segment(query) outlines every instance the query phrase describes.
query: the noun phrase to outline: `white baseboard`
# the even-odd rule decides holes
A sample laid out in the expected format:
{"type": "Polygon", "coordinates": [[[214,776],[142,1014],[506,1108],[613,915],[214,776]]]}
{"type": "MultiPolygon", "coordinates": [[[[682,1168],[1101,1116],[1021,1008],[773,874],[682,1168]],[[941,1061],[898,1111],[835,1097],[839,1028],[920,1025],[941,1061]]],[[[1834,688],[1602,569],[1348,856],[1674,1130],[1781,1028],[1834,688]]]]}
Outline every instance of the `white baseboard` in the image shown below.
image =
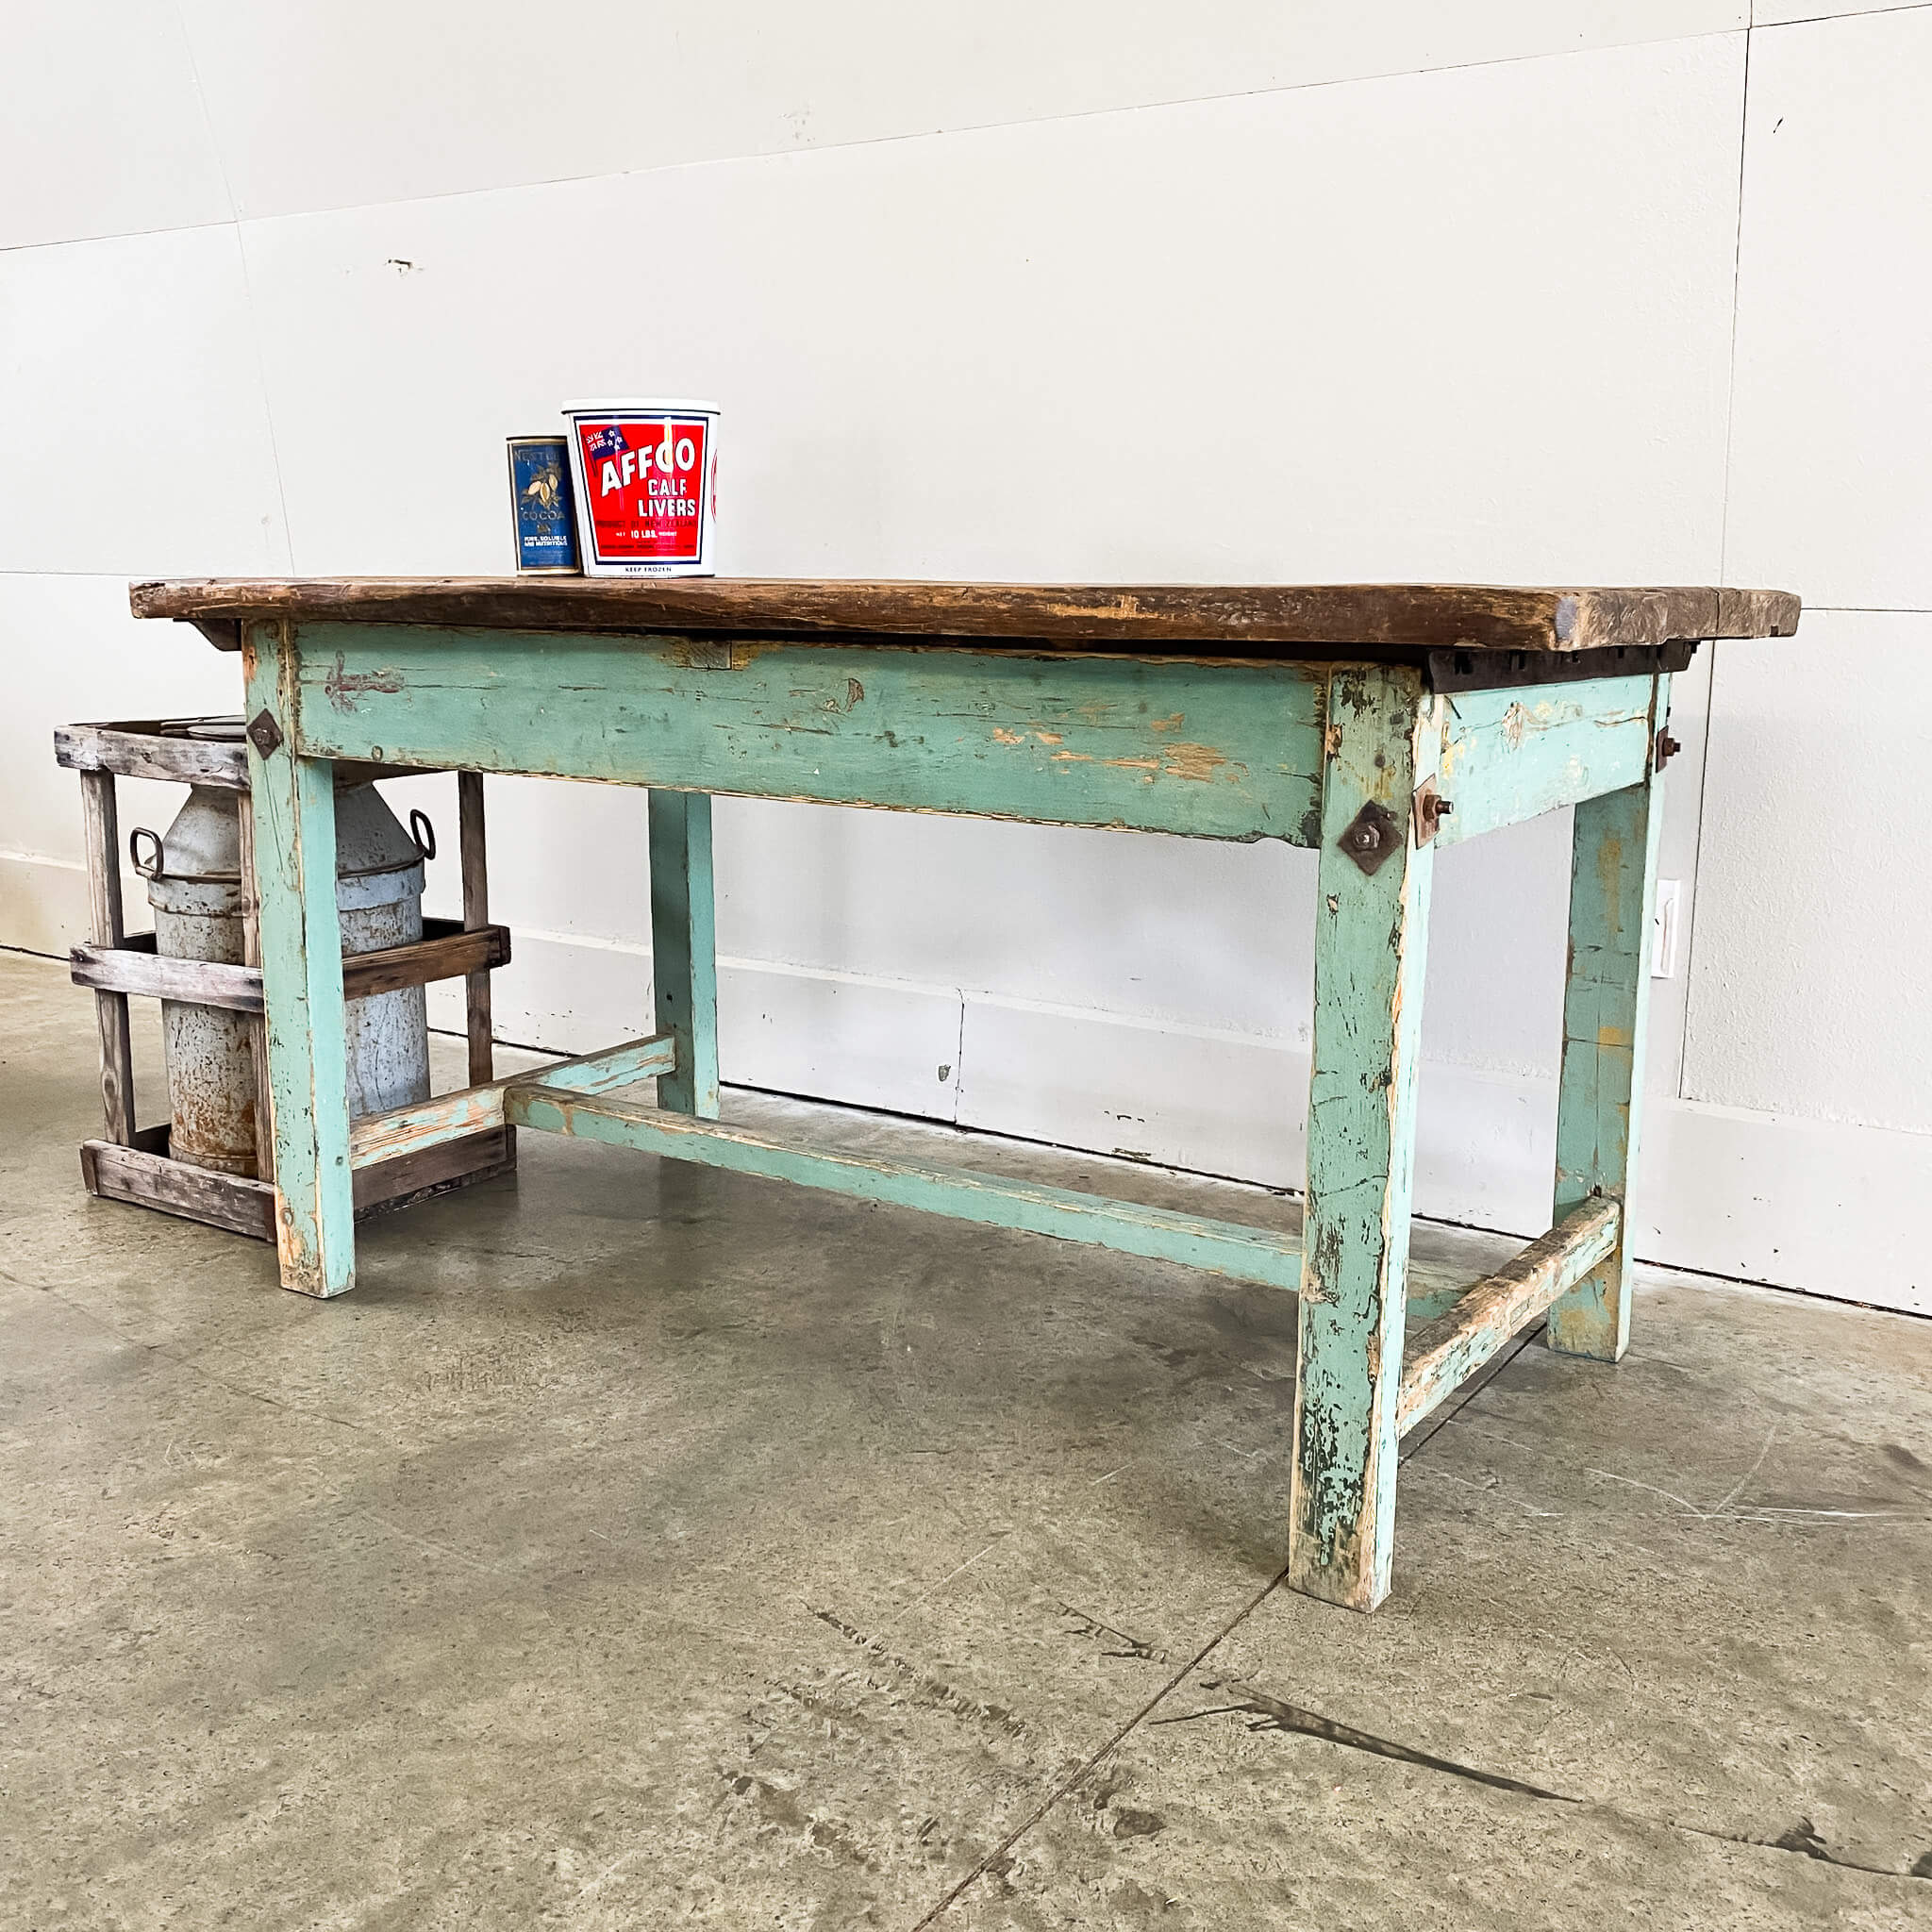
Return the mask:
{"type": "MultiPolygon", "coordinates": [[[[1932,1315],[1932,1244],[1924,1241],[1918,1205],[1932,1197],[1932,1138],[1893,1129],[1771,1115],[1652,1094],[1634,1208],[1640,1258],[1664,1265],[1932,1315]]],[[[959,1124],[1295,1189],[1304,1175],[1307,1051],[1297,1044],[1093,1012],[967,995],[959,1124]]],[[[1422,1071],[1414,1205],[1420,1215],[1531,1238],[1548,1225],[1555,1145],[1555,1082],[1424,1060],[1422,1071]]]]}
{"type": "Polygon", "coordinates": [[[1932,1198],[1932,1136],[1855,1124],[1782,1116],[1680,1100],[1653,1107],[1645,1136],[1639,1255],[1660,1263],[1932,1316],[1932,1244],[1925,1237],[1923,1206],[1932,1198]]]}
{"type": "MultiPolygon", "coordinates": [[[[86,870],[79,862],[39,855],[0,852],[0,945],[64,958],[73,946],[88,939],[90,916],[86,870]]],[[[152,923],[145,896],[146,882],[135,874],[123,873],[123,891],[125,924],[130,932],[150,929],[152,923]]]]}
{"type": "MultiPolygon", "coordinates": [[[[1142,1018],[793,966],[727,958],[720,959],[721,1058],[726,1081],[873,1108],[1279,1187],[1299,1188],[1303,1177],[1308,1054],[1299,1043],[1142,1018]]],[[[1932,1137],[1847,1124],[1774,1116],[1651,1095],[1635,1214],[1645,1261],[1932,1314],[1932,1273],[1912,1204],[1932,1197],[1932,1137]]],[[[1424,1062],[1415,1194],[1420,1214],[1530,1238],[1547,1226],[1555,1144],[1554,1081],[1424,1062]]],[[[520,931],[513,963],[496,975],[496,1025],[505,1040],[579,1052],[650,1030],[649,954],[641,949],[520,931]]],[[[455,987],[437,1024],[461,1026],[455,987]]]]}
{"type": "MultiPolygon", "coordinates": [[[[959,1080],[960,1003],[958,993],[875,977],[720,958],[721,1074],[724,1081],[954,1123],[959,1080]]],[[[649,951],[627,944],[516,930],[511,959],[495,974],[492,988],[492,1027],[504,1041],[558,1052],[586,1052],[653,1030],[653,994],[649,951]]],[[[429,989],[431,1024],[461,1032],[461,984],[449,982],[429,989]]]]}
{"type": "MultiPolygon", "coordinates": [[[[720,960],[721,1057],[725,1080],[1282,1187],[1299,1187],[1303,1175],[1307,1053],[1296,1042],[819,969],[728,958],[720,960]]],[[[1932,1246],[1923,1239],[1918,1205],[1932,1197],[1932,1136],[1836,1122],[1769,1115],[1652,1095],[1635,1214],[1645,1261],[1932,1315],[1932,1246]]],[[[1424,1062],[1415,1196],[1420,1214],[1530,1238],[1547,1224],[1554,1150],[1554,1084],[1547,1080],[1424,1062]]],[[[653,1020],[648,951],[578,936],[517,931],[512,962],[495,975],[495,1027],[504,1041],[563,1052],[585,1051],[649,1032],[653,1020]]],[[[78,866],[0,853],[0,942],[59,955],[85,932],[86,885],[78,866]]],[[[459,983],[430,988],[431,1024],[461,1031],[459,983]]]]}

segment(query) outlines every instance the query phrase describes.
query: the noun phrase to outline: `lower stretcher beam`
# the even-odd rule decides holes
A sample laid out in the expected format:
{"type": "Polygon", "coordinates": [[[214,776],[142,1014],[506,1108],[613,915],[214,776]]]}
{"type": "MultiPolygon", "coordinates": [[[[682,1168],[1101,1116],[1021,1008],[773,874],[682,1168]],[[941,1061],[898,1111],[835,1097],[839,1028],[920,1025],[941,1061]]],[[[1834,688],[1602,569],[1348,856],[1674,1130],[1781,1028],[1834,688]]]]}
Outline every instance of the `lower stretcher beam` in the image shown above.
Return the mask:
{"type": "Polygon", "coordinates": [[[509,1083],[503,1104],[506,1124],[540,1129],[991,1224],[1075,1241],[1284,1289],[1298,1287],[1302,1264],[1299,1236],[977,1172],[808,1147],[787,1137],[618,1099],[601,1099],[562,1091],[546,1069],[509,1083]]]}
{"type": "MultiPolygon", "coordinates": [[[[1064,1239],[1290,1291],[1301,1289],[1303,1266],[1302,1236],[987,1173],[808,1145],[802,1139],[611,1096],[610,1090],[675,1071],[675,1040],[661,1034],[356,1122],[351,1130],[351,1164],[358,1172],[494,1129],[523,1126],[1021,1231],[1064,1239]]],[[[1460,1291],[1440,1315],[1443,1291],[1422,1298],[1411,1313],[1436,1315],[1412,1330],[1406,1351],[1397,1414],[1401,1431],[1422,1419],[1507,1341],[1617,1247],[1620,1204],[1602,1196],[1589,1201],[1499,1272],[1460,1291]]]]}
{"type": "Polygon", "coordinates": [[[350,1124],[350,1166],[357,1170],[507,1124],[506,1099],[515,1089],[541,1081],[564,1093],[593,1094],[675,1071],[675,1041],[669,1035],[657,1035],[553,1064],[531,1073],[465,1089],[415,1105],[360,1118],[350,1124]]]}
{"type": "Polygon", "coordinates": [[[1407,1432],[1501,1348],[1519,1328],[1542,1311],[1617,1247],[1622,1215],[1620,1203],[1604,1195],[1587,1201],[1498,1273],[1476,1284],[1446,1313],[1413,1335],[1406,1347],[1397,1414],[1397,1430],[1407,1432]]]}

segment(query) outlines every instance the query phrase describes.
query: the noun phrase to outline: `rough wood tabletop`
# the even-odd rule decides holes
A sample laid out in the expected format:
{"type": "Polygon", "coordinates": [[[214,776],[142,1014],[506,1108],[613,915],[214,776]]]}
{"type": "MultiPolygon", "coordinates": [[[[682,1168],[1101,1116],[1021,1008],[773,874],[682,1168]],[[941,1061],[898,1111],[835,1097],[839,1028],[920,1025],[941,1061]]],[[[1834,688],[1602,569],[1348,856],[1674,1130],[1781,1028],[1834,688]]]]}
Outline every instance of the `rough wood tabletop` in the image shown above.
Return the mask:
{"type": "Polygon", "coordinates": [[[1659,645],[1669,641],[1790,635],[1799,622],[1800,599],[1785,591],[1710,588],[1519,588],[1473,585],[1179,585],[1106,586],[727,578],[376,577],[163,580],[130,586],[134,615],[206,622],[276,618],[485,628],[835,637],[849,641],[915,639],[1042,644],[1054,650],[1119,649],[1257,656],[1303,654],[1313,648],[1558,652],[1659,645]]]}

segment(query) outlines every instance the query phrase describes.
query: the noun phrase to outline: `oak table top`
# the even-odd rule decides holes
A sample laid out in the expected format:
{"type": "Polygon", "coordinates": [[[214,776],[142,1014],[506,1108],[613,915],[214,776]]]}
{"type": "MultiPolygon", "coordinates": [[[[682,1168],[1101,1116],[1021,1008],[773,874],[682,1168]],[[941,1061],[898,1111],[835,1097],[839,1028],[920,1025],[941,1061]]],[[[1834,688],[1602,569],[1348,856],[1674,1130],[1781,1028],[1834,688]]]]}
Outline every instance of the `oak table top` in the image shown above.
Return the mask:
{"type": "Polygon", "coordinates": [[[1453,651],[1563,654],[1791,634],[1799,622],[1800,599],[1785,591],[1708,587],[1514,587],[1474,585],[1053,585],[709,577],[672,578],[444,577],[208,578],[138,582],[129,588],[134,615],[194,621],[219,644],[239,640],[231,625],[277,619],[532,631],[663,632],[869,642],[943,641],[976,647],[1246,658],[1453,651]]]}

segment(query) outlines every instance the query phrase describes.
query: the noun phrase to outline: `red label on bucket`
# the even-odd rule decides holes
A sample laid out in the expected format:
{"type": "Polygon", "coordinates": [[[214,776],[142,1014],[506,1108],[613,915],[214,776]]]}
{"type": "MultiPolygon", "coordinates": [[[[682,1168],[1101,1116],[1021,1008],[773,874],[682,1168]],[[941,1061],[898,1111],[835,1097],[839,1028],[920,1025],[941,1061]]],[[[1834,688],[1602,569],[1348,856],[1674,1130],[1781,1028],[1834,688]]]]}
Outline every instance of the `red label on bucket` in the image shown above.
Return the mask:
{"type": "Polygon", "coordinates": [[[607,562],[694,563],[702,561],[702,494],[705,483],[708,425],[702,417],[666,417],[649,421],[578,421],[576,425],[585,487],[584,508],[597,561],[607,562]]]}

